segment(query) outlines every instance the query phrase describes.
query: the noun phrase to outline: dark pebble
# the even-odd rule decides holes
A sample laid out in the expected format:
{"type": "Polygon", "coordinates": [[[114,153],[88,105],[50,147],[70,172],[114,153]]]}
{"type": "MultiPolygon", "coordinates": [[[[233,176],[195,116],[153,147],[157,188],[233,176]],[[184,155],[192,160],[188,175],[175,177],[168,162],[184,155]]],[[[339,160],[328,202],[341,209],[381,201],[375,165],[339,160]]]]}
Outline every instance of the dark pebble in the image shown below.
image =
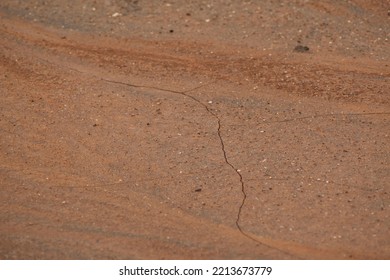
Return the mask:
{"type": "Polygon", "coordinates": [[[294,49],[295,52],[300,52],[302,53],[307,52],[309,51],[309,47],[301,45],[297,45],[294,49]]]}
{"type": "Polygon", "coordinates": [[[195,188],[195,192],[201,192],[203,190],[201,188],[197,188],[196,190],[195,188]]]}

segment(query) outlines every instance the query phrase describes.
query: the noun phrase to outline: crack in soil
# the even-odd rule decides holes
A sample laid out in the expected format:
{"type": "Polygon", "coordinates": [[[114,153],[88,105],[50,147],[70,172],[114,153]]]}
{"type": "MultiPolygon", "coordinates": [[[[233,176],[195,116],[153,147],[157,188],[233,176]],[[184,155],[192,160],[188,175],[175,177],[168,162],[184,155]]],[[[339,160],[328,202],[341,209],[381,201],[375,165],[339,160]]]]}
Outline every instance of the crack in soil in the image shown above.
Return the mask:
{"type": "Polygon", "coordinates": [[[201,85],[185,91],[179,91],[151,86],[138,85],[134,84],[117,81],[110,80],[102,78],[100,79],[106,82],[123,85],[136,88],[142,88],[158,90],[172,93],[181,95],[191,99],[195,102],[204,107],[207,112],[216,120],[218,125],[217,130],[217,134],[219,138],[224,159],[225,163],[236,173],[239,178],[241,186],[241,191],[243,197],[239,206],[236,219],[235,224],[237,228],[242,235],[258,244],[281,252],[290,256],[295,256],[290,253],[281,249],[267,244],[258,240],[243,230],[240,224],[241,214],[247,199],[247,195],[244,182],[243,177],[238,169],[229,161],[225,148],[225,146],[221,131],[222,126],[220,117],[214,112],[205,104],[195,97],[189,94],[188,93],[199,89],[214,83],[218,80],[215,80],[209,83],[201,85]]]}
{"type": "MultiPolygon", "coordinates": [[[[230,162],[227,155],[223,138],[221,132],[221,120],[219,116],[215,113],[205,104],[198,99],[188,93],[199,89],[215,83],[219,80],[224,78],[219,78],[206,84],[203,84],[193,88],[186,90],[180,91],[152,86],[149,86],[124,82],[107,79],[100,77],[96,75],[92,74],[95,78],[108,83],[121,85],[136,88],[140,88],[157,90],[181,95],[191,99],[195,102],[202,106],[211,116],[217,120],[218,127],[217,128],[217,134],[219,138],[224,159],[225,163],[236,173],[239,178],[241,186],[241,190],[243,197],[241,201],[240,205],[238,209],[235,224],[240,233],[247,238],[258,244],[274,250],[276,250],[290,256],[297,258],[297,256],[290,253],[275,246],[270,245],[257,239],[244,231],[240,224],[241,214],[247,199],[247,194],[245,189],[245,185],[243,177],[236,167],[230,162]]],[[[64,67],[83,74],[89,74],[79,70],[68,66],[64,67]]],[[[46,61],[50,63],[52,62],[46,61]]]]}

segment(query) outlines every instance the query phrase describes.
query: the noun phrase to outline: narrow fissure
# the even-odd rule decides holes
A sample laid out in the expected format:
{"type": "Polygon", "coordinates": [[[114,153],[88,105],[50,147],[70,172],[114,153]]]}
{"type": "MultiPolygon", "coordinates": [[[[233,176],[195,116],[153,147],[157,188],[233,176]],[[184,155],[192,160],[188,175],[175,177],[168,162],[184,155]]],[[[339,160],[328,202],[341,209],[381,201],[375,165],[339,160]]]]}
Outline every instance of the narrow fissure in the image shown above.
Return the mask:
{"type": "Polygon", "coordinates": [[[241,214],[245,204],[247,198],[247,194],[245,189],[245,185],[243,177],[236,167],[230,162],[227,155],[223,138],[221,134],[221,120],[218,115],[211,110],[208,106],[193,96],[188,93],[209,85],[216,82],[216,81],[201,85],[185,91],[179,91],[167,89],[160,88],[151,86],[147,86],[139,85],[116,81],[109,80],[102,78],[100,80],[111,83],[123,85],[131,87],[140,88],[144,88],[158,90],[172,93],[179,94],[191,99],[206,109],[206,110],[212,117],[216,119],[218,125],[217,130],[217,134],[219,138],[224,159],[225,163],[236,173],[239,179],[241,185],[242,199],[239,207],[237,213],[235,224],[237,228],[242,235],[256,243],[261,245],[281,252],[290,256],[293,256],[288,252],[273,246],[269,245],[258,240],[247,233],[242,229],[240,224],[241,214]]]}

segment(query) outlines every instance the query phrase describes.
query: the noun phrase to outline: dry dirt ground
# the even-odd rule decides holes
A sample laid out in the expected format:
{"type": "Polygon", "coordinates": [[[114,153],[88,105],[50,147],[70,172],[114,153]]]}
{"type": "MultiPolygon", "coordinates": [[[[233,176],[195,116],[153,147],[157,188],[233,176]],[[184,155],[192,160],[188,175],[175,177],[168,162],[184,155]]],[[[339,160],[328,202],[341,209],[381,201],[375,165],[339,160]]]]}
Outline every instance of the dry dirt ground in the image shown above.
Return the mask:
{"type": "Polygon", "coordinates": [[[211,1],[75,0],[31,1],[1,0],[0,9],[0,259],[390,259],[390,147],[389,143],[390,125],[390,1],[358,0],[211,1]]]}

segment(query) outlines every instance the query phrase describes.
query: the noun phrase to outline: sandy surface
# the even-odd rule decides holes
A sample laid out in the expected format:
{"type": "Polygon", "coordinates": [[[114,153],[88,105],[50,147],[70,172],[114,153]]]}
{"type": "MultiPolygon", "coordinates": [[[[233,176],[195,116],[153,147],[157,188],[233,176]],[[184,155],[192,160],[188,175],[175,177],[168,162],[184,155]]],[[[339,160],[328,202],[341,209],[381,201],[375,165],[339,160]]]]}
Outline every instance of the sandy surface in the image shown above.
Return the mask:
{"type": "Polygon", "coordinates": [[[302,1],[136,1],[115,0],[95,1],[21,1],[1,0],[0,9],[0,259],[390,259],[390,253],[390,92],[389,1],[302,1]]]}

